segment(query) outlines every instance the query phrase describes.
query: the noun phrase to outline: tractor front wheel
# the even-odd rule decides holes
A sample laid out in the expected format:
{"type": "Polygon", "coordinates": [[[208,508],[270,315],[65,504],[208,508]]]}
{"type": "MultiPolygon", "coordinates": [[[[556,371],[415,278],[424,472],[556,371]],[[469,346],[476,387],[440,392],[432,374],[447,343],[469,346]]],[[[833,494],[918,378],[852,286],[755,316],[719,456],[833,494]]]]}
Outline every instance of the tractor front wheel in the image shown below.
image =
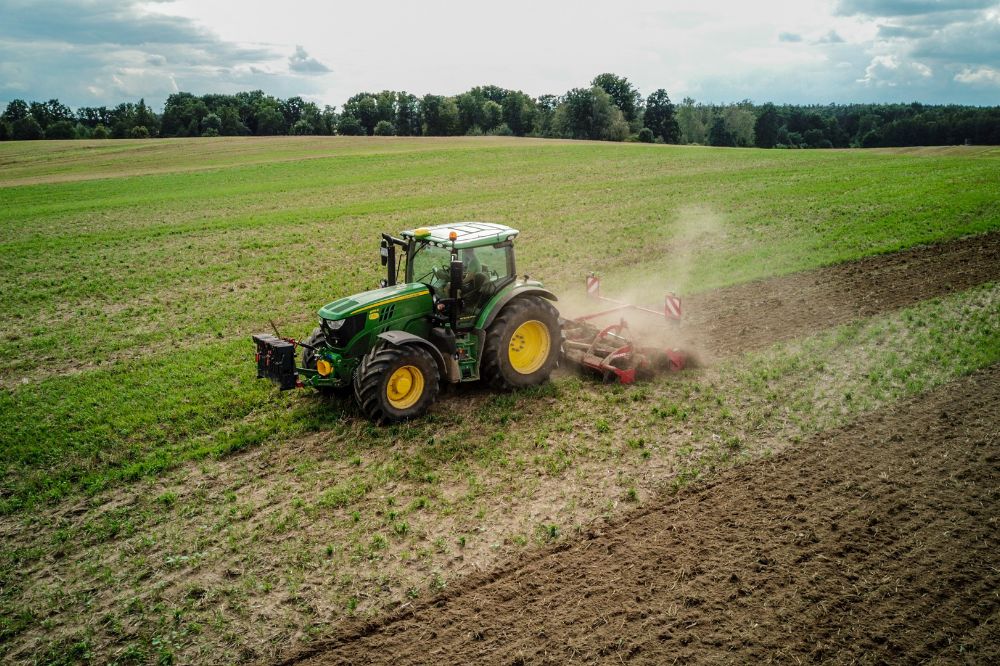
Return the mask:
{"type": "Polygon", "coordinates": [[[547,300],[533,296],[523,296],[515,299],[505,306],[488,329],[482,360],[483,377],[499,388],[511,388],[535,386],[547,381],[557,362],[561,343],[561,337],[558,312],[547,300]]]}
{"type": "Polygon", "coordinates": [[[435,400],[439,391],[440,373],[436,362],[427,351],[417,346],[401,346],[379,345],[367,354],[355,373],[354,388],[356,399],[363,413],[376,423],[394,423],[422,415],[435,400]]]}

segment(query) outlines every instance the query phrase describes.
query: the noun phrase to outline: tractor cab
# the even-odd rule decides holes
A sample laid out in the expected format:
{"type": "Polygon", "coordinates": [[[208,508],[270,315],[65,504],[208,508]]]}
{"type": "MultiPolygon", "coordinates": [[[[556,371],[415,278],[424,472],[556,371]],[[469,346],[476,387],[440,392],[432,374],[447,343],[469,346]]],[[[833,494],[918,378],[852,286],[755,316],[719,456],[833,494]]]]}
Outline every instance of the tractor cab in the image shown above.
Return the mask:
{"type": "Polygon", "coordinates": [[[401,276],[407,284],[422,283],[430,288],[435,304],[443,306],[442,310],[455,306],[457,328],[469,328],[492,297],[516,279],[516,268],[512,241],[518,234],[517,230],[503,225],[480,222],[462,222],[403,231],[401,240],[384,234],[381,249],[383,263],[389,267],[385,286],[394,285],[401,276]],[[400,250],[397,261],[396,248],[400,250]]]}

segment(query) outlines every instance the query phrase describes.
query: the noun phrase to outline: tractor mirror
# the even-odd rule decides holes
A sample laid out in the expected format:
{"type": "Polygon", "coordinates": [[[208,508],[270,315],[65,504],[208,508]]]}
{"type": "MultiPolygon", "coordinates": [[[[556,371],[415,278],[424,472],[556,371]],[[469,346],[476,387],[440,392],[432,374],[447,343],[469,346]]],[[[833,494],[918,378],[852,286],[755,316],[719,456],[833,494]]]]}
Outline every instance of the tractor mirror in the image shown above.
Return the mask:
{"type": "Polygon", "coordinates": [[[387,266],[389,259],[389,249],[385,241],[382,241],[382,244],[380,248],[380,258],[382,266],[387,266]]]}

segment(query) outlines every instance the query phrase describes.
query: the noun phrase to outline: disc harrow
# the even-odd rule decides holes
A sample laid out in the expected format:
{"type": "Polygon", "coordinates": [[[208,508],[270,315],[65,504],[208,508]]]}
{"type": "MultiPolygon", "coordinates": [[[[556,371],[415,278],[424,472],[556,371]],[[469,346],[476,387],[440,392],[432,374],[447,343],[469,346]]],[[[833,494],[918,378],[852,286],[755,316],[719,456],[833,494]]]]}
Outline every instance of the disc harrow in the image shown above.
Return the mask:
{"type": "Polygon", "coordinates": [[[647,379],[658,373],[682,370],[687,363],[686,353],[671,344],[664,344],[661,340],[676,341],[679,337],[678,330],[682,315],[682,300],[673,293],[665,294],[663,310],[628,303],[601,295],[599,275],[592,273],[586,278],[587,297],[610,306],[596,312],[561,321],[563,334],[563,355],[565,360],[580,367],[600,374],[605,383],[631,384],[640,379],[647,379]],[[632,330],[622,314],[629,311],[653,315],[663,328],[655,335],[656,341],[650,341],[648,334],[640,335],[632,330]],[[596,323],[616,315],[620,316],[616,323],[596,323]]]}

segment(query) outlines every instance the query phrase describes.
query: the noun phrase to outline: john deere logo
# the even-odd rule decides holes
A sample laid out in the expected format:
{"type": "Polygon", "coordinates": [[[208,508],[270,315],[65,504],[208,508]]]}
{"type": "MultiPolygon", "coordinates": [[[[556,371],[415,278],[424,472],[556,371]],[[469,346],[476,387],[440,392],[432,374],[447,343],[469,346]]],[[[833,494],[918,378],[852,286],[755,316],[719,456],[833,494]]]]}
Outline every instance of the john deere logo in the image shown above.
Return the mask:
{"type": "Polygon", "coordinates": [[[373,320],[377,320],[380,316],[378,311],[376,310],[372,310],[369,315],[369,319],[373,320]]]}

